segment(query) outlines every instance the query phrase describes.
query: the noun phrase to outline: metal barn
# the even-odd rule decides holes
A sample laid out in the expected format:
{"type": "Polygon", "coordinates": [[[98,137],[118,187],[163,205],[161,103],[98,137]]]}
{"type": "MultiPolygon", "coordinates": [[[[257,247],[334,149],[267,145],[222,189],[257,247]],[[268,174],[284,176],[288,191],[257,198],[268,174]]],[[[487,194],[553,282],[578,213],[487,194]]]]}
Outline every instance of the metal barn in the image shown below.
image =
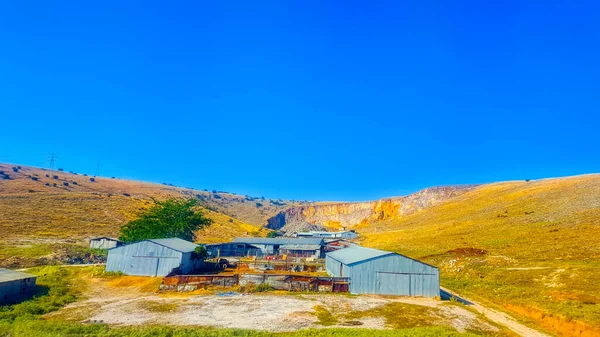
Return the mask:
{"type": "Polygon", "coordinates": [[[255,256],[259,256],[263,254],[260,249],[252,245],[246,243],[232,242],[225,243],[209,244],[204,245],[208,252],[209,256],[214,257],[220,256],[221,257],[236,257],[255,256]]]}
{"type": "Polygon", "coordinates": [[[0,305],[17,303],[18,302],[31,298],[35,292],[36,280],[36,276],[34,275],[2,268],[0,268],[0,305]]]}
{"type": "Polygon", "coordinates": [[[396,253],[356,246],[335,251],[326,254],[326,270],[330,276],[350,278],[350,285],[349,289],[351,293],[364,294],[401,295],[407,296],[440,297],[439,269],[432,266],[396,253]]]}
{"type": "Polygon", "coordinates": [[[289,256],[308,257],[320,258],[324,257],[324,240],[321,238],[285,238],[282,237],[278,238],[236,238],[232,241],[235,243],[245,243],[260,249],[262,255],[269,255],[292,254],[289,256]]]}
{"type": "Polygon", "coordinates": [[[94,249],[109,249],[117,247],[123,245],[123,242],[117,239],[118,238],[104,237],[98,237],[90,239],[90,243],[89,248],[94,249]]]}
{"type": "Polygon", "coordinates": [[[177,238],[170,238],[166,239],[152,239],[138,242],[115,248],[109,249],[106,267],[106,271],[113,272],[121,272],[128,275],[145,276],[166,276],[178,268],[180,273],[185,274],[192,272],[194,268],[193,262],[191,256],[197,246],[197,244],[177,238]]]}

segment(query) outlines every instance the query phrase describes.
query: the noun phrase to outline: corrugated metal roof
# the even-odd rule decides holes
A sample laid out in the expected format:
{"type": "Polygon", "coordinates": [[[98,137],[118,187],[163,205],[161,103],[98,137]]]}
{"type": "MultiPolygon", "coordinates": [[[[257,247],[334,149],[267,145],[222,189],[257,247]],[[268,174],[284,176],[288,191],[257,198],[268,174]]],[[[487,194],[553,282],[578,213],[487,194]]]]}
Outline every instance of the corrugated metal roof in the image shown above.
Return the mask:
{"type": "Polygon", "coordinates": [[[358,246],[355,246],[337,250],[326,254],[327,257],[330,257],[344,264],[351,264],[370,259],[387,255],[396,254],[396,253],[358,246]]]}
{"type": "Polygon", "coordinates": [[[167,238],[163,239],[152,239],[148,240],[148,241],[170,248],[177,251],[184,252],[191,252],[195,250],[198,245],[194,243],[178,238],[167,238]]]}
{"type": "Polygon", "coordinates": [[[34,275],[18,271],[10,270],[11,269],[0,268],[0,282],[4,282],[17,280],[29,278],[35,278],[36,276],[34,275]]]}
{"type": "Polygon", "coordinates": [[[103,236],[101,237],[95,237],[89,240],[98,240],[105,239],[121,242],[118,238],[108,237],[103,236]]]}
{"type": "Polygon", "coordinates": [[[237,238],[233,239],[233,242],[246,243],[252,244],[273,245],[319,245],[319,246],[323,245],[323,239],[321,238],[267,238],[257,238],[254,237],[250,238],[237,238]]]}
{"type": "Polygon", "coordinates": [[[280,249],[295,250],[318,250],[322,247],[319,245],[299,245],[295,244],[297,245],[284,245],[280,246],[280,249]]]}

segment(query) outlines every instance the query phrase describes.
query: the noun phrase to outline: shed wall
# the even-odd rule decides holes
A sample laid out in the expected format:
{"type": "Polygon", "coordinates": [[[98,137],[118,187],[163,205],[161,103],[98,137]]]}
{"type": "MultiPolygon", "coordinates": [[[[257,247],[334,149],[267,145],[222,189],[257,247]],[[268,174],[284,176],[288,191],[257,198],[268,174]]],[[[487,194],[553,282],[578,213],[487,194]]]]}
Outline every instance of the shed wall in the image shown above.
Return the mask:
{"type": "Polygon", "coordinates": [[[188,269],[191,263],[189,258],[191,253],[187,253],[184,261],[184,254],[178,251],[147,241],[134,243],[109,250],[106,266],[106,271],[115,272],[121,272],[128,275],[143,276],[166,276],[174,269],[181,266],[188,269]]]}
{"type": "Polygon", "coordinates": [[[349,266],[349,275],[342,275],[351,277],[350,292],[354,293],[399,295],[431,297],[436,297],[440,295],[439,280],[439,269],[400,255],[393,254],[360,262],[349,266]]]}
{"type": "Polygon", "coordinates": [[[6,281],[0,283],[0,304],[10,304],[15,303],[31,298],[34,294],[36,282],[36,278],[34,277],[29,278],[6,281]]]}
{"type": "Polygon", "coordinates": [[[101,239],[96,239],[90,240],[90,248],[95,249],[110,249],[119,246],[120,246],[118,241],[112,240],[103,238],[101,239]]]}

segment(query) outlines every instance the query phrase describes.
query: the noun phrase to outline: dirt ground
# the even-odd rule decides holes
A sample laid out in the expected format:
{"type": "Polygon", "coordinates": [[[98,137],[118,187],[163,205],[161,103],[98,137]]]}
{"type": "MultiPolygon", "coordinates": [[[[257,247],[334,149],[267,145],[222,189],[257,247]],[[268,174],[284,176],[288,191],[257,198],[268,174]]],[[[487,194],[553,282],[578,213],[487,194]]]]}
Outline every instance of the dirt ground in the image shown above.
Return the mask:
{"type": "MultiPolygon", "coordinates": [[[[414,317],[415,310],[423,310],[423,317],[428,317],[427,325],[441,325],[450,326],[461,332],[471,330],[495,333],[499,329],[481,316],[467,309],[460,304],[432,299],[335,294],[254,293],[250,294],[209,292],[192,294],[178,293],[159,294],[150,290],[157,286],[156,280],[140,278],[139,283],[136,278],[126,277],[114,280],[90,280],[90,285],[83,299],[71,304],[56,312],[48,315],[47,319],[55,319],[123,325],[160,324],[266,330],[275,332],[296,330],[304,328],[353,327],[380,329],[391,329],[389,314],[377,310],[393,303],[405,304],[414,317]],[[333,318],[326,321],[318,315],[317,310],[328,318],[333,318]]],[[[401,318],[403,314],[401,305],[393,315],[401,318]]],[[[410,319],[406,319],[406,327],[411,327],[410,319]]],[[[419,321],[415,326],[422,325],[419,321]]]]}

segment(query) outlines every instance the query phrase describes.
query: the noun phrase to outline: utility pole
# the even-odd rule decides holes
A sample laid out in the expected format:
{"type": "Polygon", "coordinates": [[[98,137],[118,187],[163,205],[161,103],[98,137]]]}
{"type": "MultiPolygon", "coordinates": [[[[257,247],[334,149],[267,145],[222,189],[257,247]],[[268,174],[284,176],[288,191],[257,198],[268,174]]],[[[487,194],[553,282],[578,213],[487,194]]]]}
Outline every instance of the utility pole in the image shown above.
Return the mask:
{"type": "Polygon", "coordinates": [[[54,170],[55,168],[56,160],[57,158],[55,153],[51,153],[48,159],[49,159],[49,168],[50,170],[54,170]]]}

